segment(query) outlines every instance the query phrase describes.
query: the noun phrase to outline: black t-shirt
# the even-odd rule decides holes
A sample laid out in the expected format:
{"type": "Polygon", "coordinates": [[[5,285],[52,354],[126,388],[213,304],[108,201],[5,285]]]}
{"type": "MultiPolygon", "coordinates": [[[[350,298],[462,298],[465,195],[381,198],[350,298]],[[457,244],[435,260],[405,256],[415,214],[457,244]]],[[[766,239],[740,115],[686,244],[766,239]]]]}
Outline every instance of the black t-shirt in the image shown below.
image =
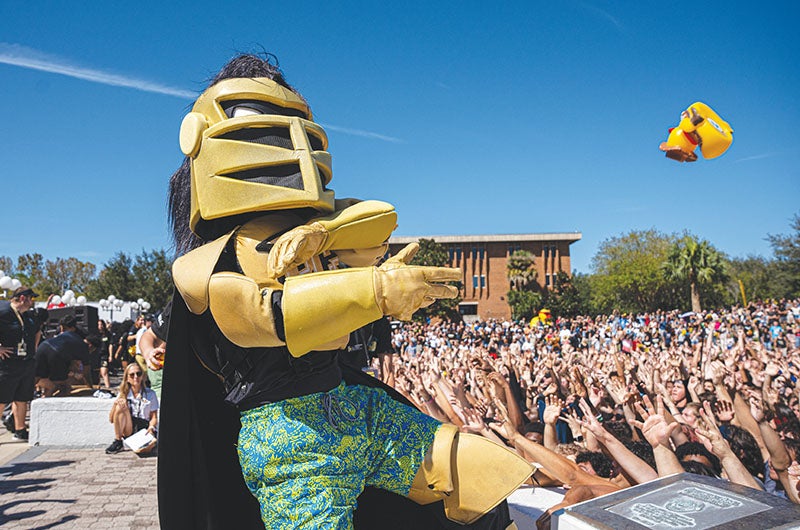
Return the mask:
{"type": "Polygon", "coordinates": [[[388,318],[384,317],[351,333],[346,351],[341,352],[339,356],[340,362],[353,368],[360,369],[369,365],[370,360],[381,354],[390,353],[395,353],[391,339],[391,326],[388,318]]]}
{"type": "Polygon", "coordinates": [[[28,311],[20,315],[24,324],[20,324],[20,320],[11,305],[9,301],[0,301],[0,344],[5,347],[10,347],[14,348],[13,355],[7,359],[0,359],[0,362],[16,362],[33,359],[37,328],[37,324],[32,311],[28,311]],[[23,356],[18,355],[18,345],[24,341],[27,355],[23,356]]]}
{"type": "Polygon", "coordinates": [[[247,410],[269,403],[319,392],[326,392],[337,386],[341,380],[342,375],[336,360],[337,351],[312,351],[298,358],[293,357],[285,346],[268,348],[245,348],[235,345],[224,336],[210,312],[206,311],[203,315],[191,317],[190,346],[204,366],[222,378],[226,394],[226,401],[241,410],[247,410]]]}
{"type": "Polygon", "coordinates": [[[68,361],[77,360],[86,363],[90,363],[90,355],[88,350],[88,346],[77,332],[71,331],[67,331],[44,341],[40,345],[37,354],[41,351],[45,351],[49,350],[56,353],[60,357],[68,361]]]}

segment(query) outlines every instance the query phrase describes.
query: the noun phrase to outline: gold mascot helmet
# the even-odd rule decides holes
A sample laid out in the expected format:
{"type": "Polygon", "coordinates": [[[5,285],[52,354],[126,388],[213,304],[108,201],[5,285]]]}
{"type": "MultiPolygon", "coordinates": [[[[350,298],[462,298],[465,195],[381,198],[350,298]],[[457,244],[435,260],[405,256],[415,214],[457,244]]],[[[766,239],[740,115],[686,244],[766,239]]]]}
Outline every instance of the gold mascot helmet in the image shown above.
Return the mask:
{"type": "Polygon", "coordinates": [[[206,221],[254,212],[308,208],[328,214],[334,210],[334,192],[326,187],[332,179],[331,157],[327,150],[328,140],[323,128],[313,122],[310,110],[304,100],[292,91],[267,78],[232,78],[220,82],[207,89],[197,100],[192,110],[183,120],[180,132],[180,148],[190,160],[191,178],[191,230],[199,235],[199,227],[206,221]]]}

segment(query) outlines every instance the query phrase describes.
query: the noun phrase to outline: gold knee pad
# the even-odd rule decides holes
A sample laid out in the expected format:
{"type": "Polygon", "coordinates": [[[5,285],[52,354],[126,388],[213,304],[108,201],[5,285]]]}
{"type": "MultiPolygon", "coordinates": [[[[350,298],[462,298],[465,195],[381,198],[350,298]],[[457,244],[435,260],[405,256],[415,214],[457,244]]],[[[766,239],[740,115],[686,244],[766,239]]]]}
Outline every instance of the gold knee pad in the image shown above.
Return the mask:
{"type": "Polygon", "coordinates": [[[440,500],[444,501],[445,513],[448,519],[464,524],[472,523],[497,505],[520,486],[533,472],[532,466],[517,454],[503,446],[478,435],[459,433],[458,428],[445,423],[437,431],[433,443],[415,477],[408,498],[420,504],[428,504],[440,500]]]}

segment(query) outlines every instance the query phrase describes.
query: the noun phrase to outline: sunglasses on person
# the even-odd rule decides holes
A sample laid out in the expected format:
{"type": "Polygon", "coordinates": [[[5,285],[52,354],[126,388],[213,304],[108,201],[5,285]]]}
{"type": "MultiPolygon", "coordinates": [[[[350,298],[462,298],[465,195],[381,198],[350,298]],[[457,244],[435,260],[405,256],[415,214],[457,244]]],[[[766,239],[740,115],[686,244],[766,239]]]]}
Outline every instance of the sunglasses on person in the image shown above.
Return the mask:
{"type": "Polygon", "coordinates": [[[130,372],[128,375],[128,377],[142,377],[144,373],[140,372],[130,372]]]}

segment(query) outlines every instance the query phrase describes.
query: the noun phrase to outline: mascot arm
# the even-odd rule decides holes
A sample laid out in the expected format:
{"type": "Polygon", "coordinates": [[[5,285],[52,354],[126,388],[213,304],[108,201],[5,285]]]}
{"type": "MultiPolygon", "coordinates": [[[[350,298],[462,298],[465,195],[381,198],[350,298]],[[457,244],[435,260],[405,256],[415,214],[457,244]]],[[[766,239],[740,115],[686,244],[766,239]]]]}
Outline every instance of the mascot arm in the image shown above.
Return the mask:
{"type": "Polygon", "coordinates": [[[414,312],[433,303],[436,299],[457,297],[457,287],[442,284],[442,282],[461,280],[461,269],[406,265],[418,248],[418,244],[411,244],[381,266],[329,271],[286,278],[283,292],[282,307],[287,347],[293,356],[299,357],[310,351],[320,349],[319,345],[330,342],[386,315],[408,321],[414,312]]]}
{"type": "Polygon", "coordinates": [[[220,272],[212,275],[209,281],[208,291],[209,295],[209,308],[220,330],[228,340],[241,347],[249,348],[256,347],[275,347],[285,345],[279,336],[276,324],[276,310],[273,304],[273,295],[277,289],[265,288],[261,289],[255,281],[241,274],[230,272],[220,272]]]}
{"type": "MultiPolygon", "coordinates": [[[[371,256],[378,252],[396,226],[397,216],[393,206],[384,202],[371,200],[356,203],[339,210],[328,216],[316,218],[281,235],[275,242],[270,251],[268,261],[268,269],[273,279],[282,276],[289,270],[303,263],[312,257],[328,250],[365,249],[375,250],[371,256]]],[[[347,261],[348,265],[357,266],[365,262],[361,260],[351,262],[347,261]]]]}

